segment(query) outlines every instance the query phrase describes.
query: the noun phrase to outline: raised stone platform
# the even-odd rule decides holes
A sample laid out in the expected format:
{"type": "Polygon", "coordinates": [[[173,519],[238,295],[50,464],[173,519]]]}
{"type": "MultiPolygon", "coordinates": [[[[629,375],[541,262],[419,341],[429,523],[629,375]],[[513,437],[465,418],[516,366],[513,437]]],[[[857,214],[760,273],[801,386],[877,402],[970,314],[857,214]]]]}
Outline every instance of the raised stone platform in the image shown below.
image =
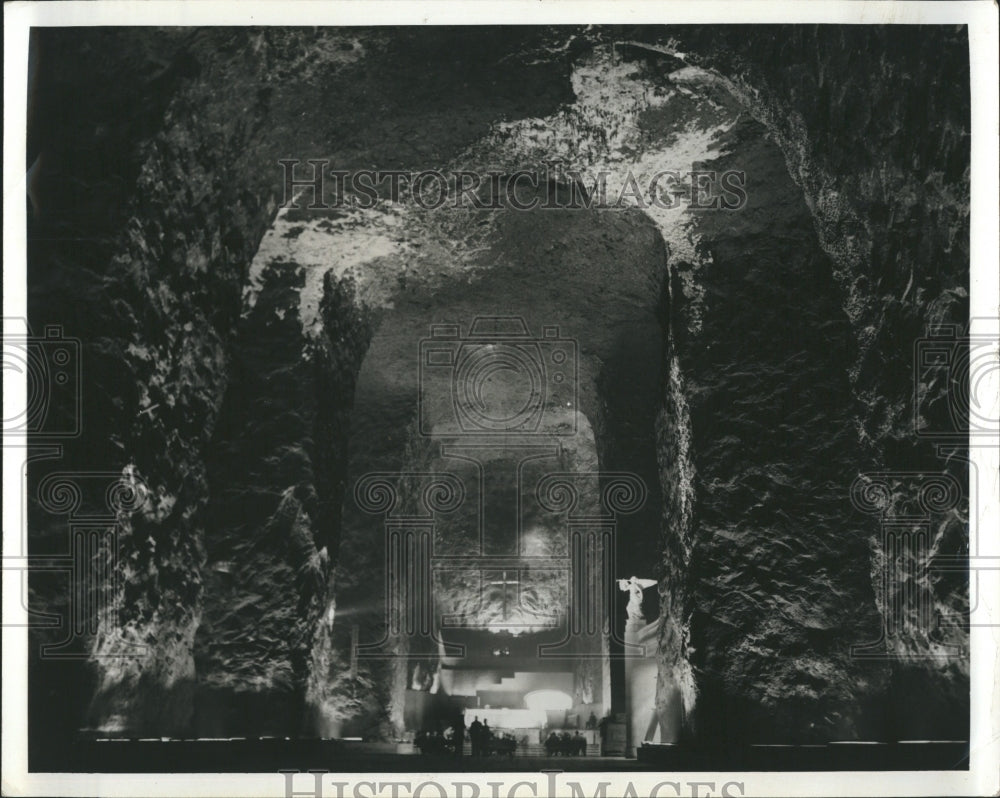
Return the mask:
{"type": "Polygon", "coordinates": [[[750,745],[723,750],[694,749],[679,745],[659,745],[645,744],[638,749],[637,757],[644,769],[657,769],[677,771],[708,770],[749,771],[802,771],[879,770],[904,771],[967,770],[969,766],[969,743],[960,741],[914,741],[891,743],[859,742],[830,743],[822,745],[750,745]]]}
{"type": "MultiPolygon", "coordinates": [[[[583,757],[562,756],[548,757],[534,750],[531,756],[474,758],[467,756],[415,754],[409,745],[341,740],[263,738],[222,740],[78,740],[59,761],[61,771],[86,772],[228,772],[275,773],[281,769],[319,769],[331,772],[469,772],[508,772],[554,768],[566,771],[610,771],[627,770],[688,772],[714,770],[772,771],[843,770],[964,770],[968,768],[968,742],[955,741],[884,743],[836,743],[819,746],[750,746],[727,750],[699,750],[677,745],[643,745],[634,759],[590,755],[583,757]]],[[[33,772],[49,772],[44,762],[33,756],[28,764],[33,772]]]]}

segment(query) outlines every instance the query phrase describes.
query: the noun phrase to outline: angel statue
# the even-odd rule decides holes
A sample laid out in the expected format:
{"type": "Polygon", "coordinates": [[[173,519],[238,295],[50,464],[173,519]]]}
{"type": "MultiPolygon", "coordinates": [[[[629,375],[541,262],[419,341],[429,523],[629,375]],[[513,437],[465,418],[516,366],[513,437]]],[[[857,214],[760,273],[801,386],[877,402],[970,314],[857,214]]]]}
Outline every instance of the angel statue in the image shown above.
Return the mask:
{"type": "Polygon", "coordinates": [[[628,579],[623,578],[618,580],[619,589],[630,594],[627,606],[627,623],[646,623],[642,612],[643,590],[658,583],[653,579],[640,579],[633,575],[628,579]]]}

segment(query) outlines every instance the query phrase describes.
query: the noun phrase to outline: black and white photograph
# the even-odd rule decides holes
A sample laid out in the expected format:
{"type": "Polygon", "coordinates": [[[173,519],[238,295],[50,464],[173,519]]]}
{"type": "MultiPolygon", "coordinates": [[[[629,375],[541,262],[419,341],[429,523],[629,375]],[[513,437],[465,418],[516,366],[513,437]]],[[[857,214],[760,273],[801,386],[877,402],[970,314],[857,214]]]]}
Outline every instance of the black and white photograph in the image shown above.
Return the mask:
{"type": "Polygon", "coordinates": [[[451,2],[108,2],[5,5],[3,721],[3,795],[206,795],[512,798],[524,796],[993,795],[1000,789],[1000,622],[997,10],[995,2],[451,2]]]}

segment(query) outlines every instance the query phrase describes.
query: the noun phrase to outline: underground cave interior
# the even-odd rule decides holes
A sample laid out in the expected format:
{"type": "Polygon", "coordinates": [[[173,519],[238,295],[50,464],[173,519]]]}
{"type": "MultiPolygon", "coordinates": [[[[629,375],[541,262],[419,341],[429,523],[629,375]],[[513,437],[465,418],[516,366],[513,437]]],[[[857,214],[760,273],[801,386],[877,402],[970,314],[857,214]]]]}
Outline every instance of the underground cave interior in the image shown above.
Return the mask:
{"type": "MultiPolygon", "coordinates": [[[[358,377],[349,441],[349,493],[344,504],[337,600],[340,639],[368,641],[361,652],[375,654],[387,612],[402,612],[408,633],[387,643],[414,663],[401,675],[371,673],[374,683],[395,686],[384,697],[399,726],[413,731],[446,721],[462,706],[522,708],[528,684],[570,686],[575,717],[611,713],[612,685],[625,679],[620,661],[608,662],[608,648],[623,640],[624,602],[614,602],[614,577],[647,572],[657,555],[662,511],[654,431],[663,388],[665,248],[655,228],[636,213],[505,213],[497,237],[498,259],[484,276],[433,289],[401,292],[373,336],[358,377]],[[434,516],[420,575],[408,574],[404,551],[386,551],[392,530],[429,512],[417,506],[443,474],[455,480],[453,504],[434,516]],[[375,506],[367,494],[387,478],[395,483],[392,505],[375,506]],[[430,626],[417,623],[426,588],[430,626]],[[390,568],[410,581],[397,587],[387,573],[390,568]],[[604,623],[615,632],[606,640],[604,623]]],[[[363,723],[337,724],[335,736],[366,733],[363,723]]],[[[653,590],[645,606],[650,621],[656,620],[658,598],[653,590]]],[[[392,667],[407,668],[402,657],[392,667]]]]}
{"type": "MultiPolygon", "coordinates": [[[[248,711],[244,686],[230,676],[228,641],[218,635],[249,597],[226,573],[242,537],[257,524],[246,503],[266,513],[270,486],[287,482],[288,450],[305,444],[315,464],[319,526],[327,530],[315,543],[334,564],[335,605],[319,658],[300,653],[312,684],[305,731],[323,736],[391,737],[425,724],[416,719],[413,669],[442,673],[416,692],[442,694],[459,663],[439,650],[438,627],[444,622],[452,636],[483,630],[501,638],[529,633],[554,651],[559,633],[579,640],[566,656],[521,657],[523,670],[540,661],[573,684],[574,718],[622,712],[626,678],[621,655],[626,598],[613,581],[620,576],[657,577],[664,541],[661,478],[675,469],[658,461],[668,368],[668,251],[672,244],[687,253],[692,246],[677,203],[650,215],[630,206],[600,210],[572,207],[587,189],[552,182],[534,187],[543,206],[532,210],[441,210],[407,219],[413,209],[387,203],[375,209],[284,209],[269,232],[253,265],[237,347],[237,366],[216,433],[212,518],[240,535],[208,531],[208,557],[223,564],[208,571],[206,613],[196,643],[200,689],[195,725],[203,735],[249,725],[259,731],[301,731],[272,710],[248,711]],[[388,519],[358,506],[358,486],[367,474],[400,475],[388,490],[413,492],[419,473],[457,472],[466,503],[436,519],[429,547],[432,629],[379,645],[389,617],[388,519]],[[316,406],[317,427],[279,432],[285,454],[267,453],[233,441],[242,436],[273,437],[276,425],[295,418],[295,403],[316,406]],[[573,474],[568,489],[584,493],[581,506],[546,509],[538,505],[537,492],[547,474],[573,474]],[[485,232],[469,266],[455,269],[455,244],[485,232]],[[592,634],[568,633],[571,606],[583,603],[592,634]],[[634,490],[641,501],[616,515],[607,505],[622,490],[634,490]],[[575,568],[541,566],[555,558],[569,562],[578,555],[592,572],[574,582],[575,568]],[[298,326],[326,347],[308,346],[287,331],[298,326]],[[304,350],[327,377],[317,376],[299,361],[304,350]],[[450,349],[455,361],[432,364],[424,359],[450,349]],[[390,668],[385,645],[403,648],[390,668]],[[359,642],[371,659],[351,655],[359,642]],[[554,192],[559,209],[544,209],[554,192]],[[405,255],[395,240],[402,225],[405,255]],[[293,251],[274,253],[274,242],[293,251]]],[[[684,88],[645,114],[654,92],[628,68],[615,75],[624,124],[607,117],[606,53],[600,53],[576,82],[585,113],[599,115],[555,147],[543,142],[535,161],[616,143],[629,123],[641,128],[660,168],[715,151],[709,144],[737,120],[732,100],[695,74],[703,96],[684,88]]],[[[643,610],[654,625],[661,597],[648,590],[643,610]]],[[[486,681],[513,677],[519,672],[509,660],[486,681]]],[[[622,169],[609,170],[610,191],[624,190],[622,169]]],[[[483,146],[504,152],[512,137],[500,134],[483,146]]],[[[642,697],[649,712],[656,701],[656,676],[642,697]]],[[[522,702],[525,689],[501,700],[522,702]]],[[[458,701],[481,702],[476,690],[458,701]]],[[[436,712],[455,713],[435,698],[436,712]]]]}
{"type": "MultiPolygon", "coordinates": [[[[228,350],[221,410],[206,455],[205,563],[199,570],[155,523],[137,523],[137,549],[151,564],[154,603],[136,605],[137,629],[165,653],[144,671],[98,662],[75,703],[89,705],[90,718],[76,727],[121,736],[265,737],[359,736],[387,740],[420,723],[412,694],[449,693],[496,707],[510,698],[465,677],[453,644],[507,660],[471,665],[524,694],[538,686],[509,663],[518,656],[538,664],[538,645],[560,643],[558,604],[569,604],[575,584],[560,567],[512,575],[530,555],[556,560],[573,550],[566,511],[537,502],[546,474],[636,474],[646,492],[643,505],[615,519],[614,576],[661,577],[660,594],[646,590],[645,617],[675,621],[676,629],[659,641],[657,682],[683,681],[688,658],[696,669],[700,740],[787,742],[899,738],[898,729],[961,739],[961,663],[951,666],[927,710],[899,698],[884,712],[885,666],[848,660],[844,652],[878,626],[866,529],[845,504],[845,481],[866,459],[856,441],[857,412],[848,379],[855,347],[834,262],[817,229],[819,210],[775,134],[710,74],[639,46],[575,57],[555,96],[569,104],[542,118],[503,120],[452,165],[513,169],[580,156],[618,172],[695,167],[746,170],[749,203],[737,213],[665,210],[489,212],[488,239],[470,255],[457,245],[479,220],[458,212],[443,223],[410,206],[367,213],[282,210],[273,218],[244,284],[244,313],[228,350]],[[447,505],[447,491],[428,494],[426,481],[457,473],[462,506],[439,513],[425,550],[513,565],[482,571],[431,567],[432,611],[454,625],[442,634],[396,635],[392,660],[352,656],[353,640],[377,654],[387,618],[387,507],[370,512],[358,503],[358,486],[372,474],[393,474],[401,521],[414,522],[413,506],[429,496],[447,505]],[[421,346],[438,329],[456,357],[478,320],[490,343],[466,350],[483,355],[485,393],[450,394],[459,362],[436,361],[443,391],[421,419],[421,346]],[[557,396],[548,357],[566,340],[575,343],[574,399],[538,408],[536,388],[557,396]],[[692,541],[684,540],[682,443],[698,461],[697,562],[688,562],[692,541]],[[189,612],[197,631],[155,625],[160,588],[189,612]],[[548,435],[498,435],[486,425],[537,420],[548,435]],[[691,417],[685,421],[668,389],[679,371],[691,417]],[[531,446],[549,447],[552,456],[516,468],[531,446]],[[404,245],[386,239],[388,219],[402,220],[404,245]],[[145,552],[146,530],[159,549],[145,552]]],[[[572,666],[553,656],[550,677],[584,715],[629,700],[615,642],[597,639],[572,666]]],[[[191,409],[171,435],[193,451],[206,427],[191,409]]],[[[624,625],[626,595],[612,585],[604,610],[624,625]]],[[[581,502],[601,516],[602,480],[591,481],[581,502]]],[[[662,711],[671,701],[659,692],[647,702],[662,711]]],[[[42,700],[60,715],[57,690],[42,700]]],[[[176,534],[201,535],[201,519],[176,534]]]]}
{"type": "MultiPolygon", "coordinates": [[[[221,440],[259,440],[277,426],[299,446],[334,449],[340,456],[327,468],[336,592],[326,661],[311,666],[326,683],[310,711],[307,732],[324,737],[394,737],[453,717],[462,707],[503,706],[520,710],[530,687],[555,683],[573,694],[573,717],[604,716],[625,699],[622,654],[626,598],[613,581],[621,576],[647,576],[659,556],[662,509],[656,426],[665,388],[666,248],[657,228],[639,211],[590,210],[518,212],[493,213],[494,235],[489,269],[432,280],[398,280],[389,305],[363,317],[353,304],[358,289],[348,280],[345,303],[321,310],[327,340],[358,339],[303,368],[300,337],[286,333],[303,323],[299,296],[289,293],[288,277],[301,270],[284,261],[268,271],[241,333],[240,370],[216,435],[221,440]],[[341,405],[308,431],[287,423],[298,402],[329,410],[341,405]],[[353,391],[324,394],[315,373],[348,370],[353,391]]],[[[254,522],[253,502],[268,502],[266,492],[233,489],[293,460],[287,444],[278,456],[225,445],[215,463],[216,495],[237,497],[219,505],[219,514],[237,531],[254,522]]],[[[251,728],[260,733],[299,731],[280,708],[234,712],[205,690],[196,713],[200,735],[251,728]]],[[[232,589],[232,541],[209,534],[210,592],[232,589]]],[[[204,674],[224,657],[217,618],[207,617],[199,634],[204,674]]],[[[293,224],[321,224],[335,212],[292,213],[293,224]]],[[[654,625],[660,598],[650,589],[643,610],[654,625]]],[[[231,623],[239,597],[226,597],[224,623],[231,623]]]]}
{"type": "MultiPolygon", "coordinates": [[[[571,680],[576,718],[625,710],[625,662],[620,658],[626,603],[614,577],[661,577],[665,550],[679,537],[676,501],[669,513],[661,489],[681,493],[681,422],[668,409],[671,325],[682,336],[700,311],[698,295],[688,298],[681,323],[672,323],[669,304],[709,252],[716,259],[711,290],[721,306],[743,291],[729,319],[736,327],[777,327],[775,341],[789,338],[798,318],[778,316],[771,278],[802,306],[805,288],[830,282],[807,212],[795,195],[782,154],[709,75],[688,68],[666,94],[654,90],[630,67],[619,68],[603,54],[587,62],[573,82],[590,127],[559,116],[545,122],[558,133],[531,146],[535,165],[566,155],[566,142],[592,154],[635,125],[644,146],[639,174],[693,160],[692,168],[749,167],[758,189],[738,215],[674,207],[460,211],[449,208],[409,217],[414,210],[388,203],[373,210],[292,208],[281,211],[258,252],[239,340],[239,362],[215,438],[232,452],[214,470],[214,500],[220,527],[245,517],[244,531],[259,524],[236,504],[267,501],[265,488],[289,482],[274,465],[292,458],[231,445],[240,436],[273,437],[272,428],[294,418],[295,401],[318,406],[316,430],[285,430],[281,442],[313,448],[317,466],[332,458],[315,477],[329,534],[321,541],[335,566],[335,599],[321,657],[304,666],[313,681],[306,731],[317,735],[391,738],[421,725],[419,712],[455,713],[455,707],[425,694],[446,695],[460,662],[443,651],[438,628],[450,624],[446,637],[485,630],[499,639],[530,631],[542,646],[550,624],[566,626],[573,590],[599,593],[596,612],[616,632],[587,642],[569,658],[524,656],[571,680]],[[545,475],[552,472],[592,477],[583,491],[605,521],[600,495],[613,475],[634,475],[644,501],[614,519],[606,569],[575,584],[566,570],[523,567],[527,560],[568,556],[570,512],[530,506],[545,475]],[[465,503],[436,517],[429,541],[390,542],[390,520],[423,495],[428,474],[456,474],[465,503]],[[425,546],[431,603],[390,596],[390,556],[401,546],[425,546]],[[362,507],[357,490],[367,475],[381,475],[400,506],[362,507]],[[386,636],[393,603],[432,623],[417,634],[386,636]],[[466,268],[455,268],[455,244],[481,228],[489,231],[466,268]],[[315,369],[341,376],[324,380],[303,367],[300,327],[327,344],[308,348],[315,369]],[[251,495],[232,487],[253,470],[267,472],[251,495]],[[548,360],[555,354],[569,357],[563,369],[548,360]]],[[[653,684],[632,692],[677,735],[683,702],[669,672],[643,676],[653,684]]],[[[500,696],[489,686],[520,673],[510,660],[492,671],[481,664],[485,691],[461,681],[459,704],[522,701],[524,692],[500,696]]],[[[210,609],[202,623],[199,681],[211,687],[227,657],[210,609]]],[[[748,350],[750,338],[726,332],[707,356],[726,358],[728,345],[738,369],[774,343],[748,350]]],[[[223,733],[226,710],[208,689],[196,712],[201,733],[223,733]]],[[[265,712],[241,711],[239,725],[268,733],[302,730],[265,712]]],[[[210,558],[232,559],[232,538],[214,529],[207,536],[210,558]]],[[[222,579],[209,576],[207,607],[245,605],[247,594],[211,596],[222,579]]],[[[483,146],[525,167],[507,132],[483,146]]],[[[664,598],[649,590],[643,611],[654,624],[664,598]]],[[[815,314],[842,315],[831,302],[814,295],[815,314]]],[[[634,734],[644,736],[650,724],[644,717],[634,734]]],[[[230,688],[234,680],[223,672],[217,683],[230,688]]],[[[620,165],[608,179],[623,181],[620,165]]]]}
{"type": "MultiPolygon", "coordinates": [[[[753,369],[793,363],[798,381],[815,374],[817,396],[847,395],[835,345],[847,331],[828,263],[782,153],[710,75],[687,68],[663,97],[635,75],[595,57],[574,82],[583,109],[612,132],[575,141],[582,149],[617,138],[626,124],[608,113],[607,73],[614,75],[626,123],[638,126],[645,148],[642,170],[671,167],[688,157],[698,169],[745,169],[756,189],[737,213],[685,207],[455,210],[447,206],[429,214],[389,203],[374,208],[284,209],[258,252],[237,347],[239,361],[215,437],[227,454],[211,472],[214,518],[242,538],[260,525],[247,504],[270,516],[274,484],[288,484],[288,465],[304,447],[315,470],[315,496],[296,496],[319,507],[320,545],[334,566],[334,597],[324,611],[330,628],[302,643],[290,669],[308,674],[304,714],[287,713],[286,688],[246,691],[226,647],[254,650],[244,632],[220,636],[252,593],[211,570],[196,648],[201,698],[194,712],[199,733],[294,733],[390,739],[463,706],[522,701],[526,688],[500,696],[494,686],[521,673],[509,660],[496,670],[478,666],[484,682],[472,689],[440,639],[484,630],[500,639],[528,630],[545,646],[546,624],[566,624],[574,590],[608,591],[597,604],[611,630],[625,621],[625,597],[612,580],[624,576],[660,578],[678,549],[678,507],[663,493],[683,493],[680,440],[688,433],[670,398],[671,336],[690,341],[690,329],[714,326],[714,341],[697,354],[709,397],[724,374],[742,380],[712,398],[699,433],[721,453],[743,436],[741,417],[763,382],[753,369]],[[634,474],[644,494],[642,505],[614,518],[613,573],[591,575],[577,586],[565,571],[523,568],[526,559],[563,557],[574,517],[530,505],[545,474],[634,474]],[[456,474],[465,503],[435,517],[431,537],[422,543],[396,534],[422,512],[405,507],[425,497],[427,475],[456,474]],[[400,507],[360,507],[359,486],[370,475],[387,475],[400,507]],[[418,547],[431,570],[422,588],[405,567],[390,578],[395,547],[418,547]],[[456,243],[485,228],[472,256],[456,269],[456,243]],[[410,635],[388,630],[400,610],[405,626],[429,615],[430,626],[410,635]],[[243,436],[268,440],[272,452],[237,442],[243,436]],[[296,404],[315,407],[315,423],[298,418],[296,404]],[[393,590],[430,591],[429,605],[393,590]],[[558,352],[572,356],[562,370],[547,359],[558,352]],[[705,298],[715,302],[715,315],[701,319],[705,298]],[[682,288],[696,274],[703,293],[682,288]],[[443,701],[449,685],[468,694],[443,701]],[[390,535],[394,513],[404,518],[390,535]]],[[[574,718],[627,712],[641,695],[643,719],[632,718],[631,746],[663,720],[651,739],[676,738],[693,701],[684,666],[643,672],[644,688],[628,690],[621,630],[567,658],[530,656],[573,684],[574,718]]],[[[757,406],[781,434],[753,443],[769,458],[792,440],[799,386],[788,382],[757,406]]],[[[214,527],[206,535],[209,554],[229,563],[245,544],[214,527]]],[[[684,659],[677,633],[649,639],[650,657],[684,659]]],[[[647,591],[643,610],[651,620],[688,577],[674,575],[663,597],[647,591]]],[[[803,440],[851,451],[808,419],[803,440]]],[[[566,152],[543,136],[530,155],[537,166],[566,152]]],[[[525,165],[507,133],[483,146],[525,165]]],[[[736,503],[729,503],[724,523],[746,526],[736,503]]],[[[583,491],[600,506],[601,478],[583,491]]],[[[724,727],[729,713],[704,713],[724,727]]],[[[558,131],[565,118],[545,122],[558,131]]]]}

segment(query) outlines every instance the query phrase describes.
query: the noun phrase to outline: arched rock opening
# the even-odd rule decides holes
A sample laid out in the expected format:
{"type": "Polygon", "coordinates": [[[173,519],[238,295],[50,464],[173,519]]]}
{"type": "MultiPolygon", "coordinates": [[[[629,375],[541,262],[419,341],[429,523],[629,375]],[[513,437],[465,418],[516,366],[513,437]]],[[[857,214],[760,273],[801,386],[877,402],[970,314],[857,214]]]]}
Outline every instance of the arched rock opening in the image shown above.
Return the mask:
{"type": "MultiPolygon", "coordinates": [[[[57,688],[53,664],[32,661],[31,701],[46,720],[31,727],[34,741],[56,728],[68,737],[84,726],[131,734],[300,731],[316,728],[304,715],[312,674],[329,672],[341,498],[346,487],[350,395],[385,301],[414,281],[437,285],[485,279],[495,229],[462,214],[422,220],[413,208],[383,206],[372,215],[338,212],[309,225],[284,212],[250,259],[275,211],[281,178],[264,168],[282,157],[330,151],[345,168],[451,166],[511,170],[552,159],[644,172],[713,163],[747,171],[748,206],[738,213],[650,212],[670,251],[669,314],[662,316],[662,410],[655,426],[662,502],[661,705],[682,703],[689,732],[699,739],[818,740],[842,737],[963,736],[967,723],[967,637],[959,626],[894,641],[885,661],[852,661],[849,646],[878,639],[879,614],[894,598],[873,592],[877,522],[854,514],[846,495],[853,477],[870,466],[940,468],[930,444],[909,434],[913,400],[906,353],[927,320],[965,322],[968,279],[968,146],[967,45],[960,33],[820,27],[783,32],[728,29],[574,33],[562,49],[549,32],[506,43],[481,34],[459,44],[439,31],[450,58],[438,63],[404,33],[394,42],[377,32],[317,33],[206,31],[196,36],[98,32],[78,46],[62,30],[46,34],[68,60],[45,78],[65,99],[92,78],[102,99],[71,119],[63,139],[33,142],[45,155],[29,238],[31,323],[61,322],[82,339],[91,379],[84,387],[85,434],[66,446],[65,467],[135,468],[151,486],[149,505],[125,526],[121,631],[105,618],[88,663],[57,688]],[[925,124],[923,92],[933,94],[947,123],[915,148],[893,131],[925,124]],[[454,103],[419,89],[429,69],[455,87],[454,103]],[[946,660],[913,660],[912,652],[947,643],[959,654],[946,660]],[[65,174],[81,175],[79,203],[60,207],[65,174]],[[929,703],[918,718],[900,697],[918,687],[929,703]],[[846,108],[852,128],[841,138],[823,131],[846,108]],[[151,646],[145,659],[110,658],[138,641],[151,646]],[[124,125],[114,116],[123,94],[138,114],[124,125]],[[381,109],[362,102],[371,90],[386,98],[381,109]],[[77,693],[94,694],[88,718],[77,693]],[[113,211],[74,216],[79,205],[113,211]],[[892,52],[877,64],[857,54],[892,52]],[[235,100],[220,100],[220,74],[235,100]],[[292,590],[263,591],[268,579],[292,590]],[[92,57],[115,50],[119,62],[92,57]],[[498,69],[513,77],[497,87],[498,69]]],[[[588,412],[599,457],[627,461],[631,397],[609,369],[647,341],[635,341],[605,362],[603,395],[620,409],[588,412]]],[[[958,510],[934,515],[936,551],[962,551],[968,527],[958,510]]],[[[924,587],[943,614],[967,606],[967,580],[944,578],[924,587]]],[[[30,525],[34,551],[55,549],[65,530],[33,504],[30,525]]],[[[33,574],[33,601],[45,607],[56,593],[33,574]]],[[[49,471],[35,462],[29,472],[29,488],[49,471]]],[[[33,645],[52,633],[33,629],[33,645]]]]}
{"type": "MultiPolygon", "coordinates": [[[[435,526],[433,545],[436,557],[472,561],[463,568],[433,574],[434,633],[440,632],[441,618],[460,618],[461,629],[537,637],[535,646],[555,646],[571,612],[572,575],[564,568],[540,567],[537,560],[570,560],[570,534],[564,522],[538,505],[536,495],[547,475],[576,474],[583,482],[584,502],[597,508],[602,475],[629,474],[641,481],[645,502],[616,522],[614,543],[607,548],[617,574],[648,570],[660,546],[660,491],[654,428],[666,377],[662,326],[666,253],[656,228],[636,212],[495,211],[488,268],[445,280],[408,280],[383,311],[360,372],[348,446],[350,481],[359,481],[369,474],[459,474],[468,502],[435,526]],[[482,376],[463,372],[462,345],[482,361],[482,376]],[[452,354],[436,365],[425,360],[425,350],[452,354]],[[508,570],[517,594],[512,607],[506,607],[508,570]],[[543,397],[533,418],[531,391],[543,397]],[[468,411],[480,398],[487,404],[473,417],[468,411]],[[521,571],[526,559],[534,561],[533,571],[521,571]]],[[[386,632],[384,519],[349,501],[345,504],[337,584],[337,665],[348,661],[353,626],[368,644],[386,632]]],[[[363,663],[369,700],[356,699],[356,684],[343,687],[361,704],[356,718],[343,717],[344,697],[335,690],[323,700],[355,734],[371,734],[383,721],[398,733],[403,724],[402,688],[413,681],[402,655],[438,670],[438,647],[428,634],[387,663],[363,663]]],[[[581,664],[564,655],[561,664],[570,676],[583,666],[602,687],[584,703],[609,710],[612,702],[606,639],[592,631],[590,639],[573,643],[581,664]]],[[[608,607],[612,585],[605,579],[598,625],[624,613],[608,607]]],[[[534,662],[520,661],[520,670],[535,670],[534,662]]],[[[592,576],[588,590],[602,590],[592,576]]],[[[451,656],[447,668],[460,667],[451,656]]]]}

